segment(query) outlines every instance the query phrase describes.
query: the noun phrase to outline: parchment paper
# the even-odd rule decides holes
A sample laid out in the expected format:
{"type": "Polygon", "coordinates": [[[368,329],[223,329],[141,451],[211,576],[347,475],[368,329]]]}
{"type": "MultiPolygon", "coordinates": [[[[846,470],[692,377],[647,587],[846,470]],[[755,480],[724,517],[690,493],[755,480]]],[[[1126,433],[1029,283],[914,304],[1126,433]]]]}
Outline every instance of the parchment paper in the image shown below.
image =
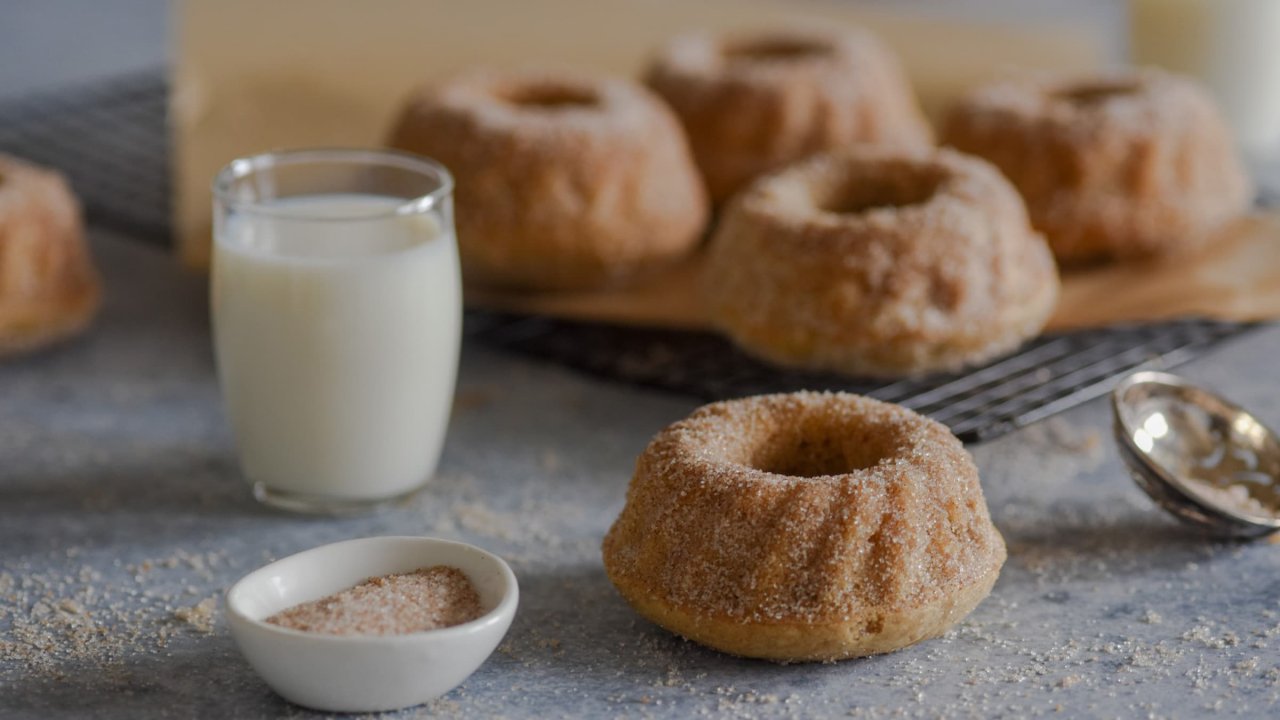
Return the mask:
{"type": "MultiPolygon", "coordinates": [[[[416,84],[477,64],[501,67],[551,63],[635,75],[658,43],[681,30],[749,28],[811,23],[856,23],[872,28],[898,50],[926,110],[935,111],[974,82],[1009,69],[1089,70],[1105,63],[1105,41],[1086,27],[990,26],[888,14],[852,3],[817,0],[466,0],[271,0],[187,0],[178,7],[172,102],[177,222],[180,254],[188,265],[207,265],[209,242],[209,182],[218,168],[234,157],[276,148],[324,145],[380,145],[404,97],[416,84]]],[[[1245,320],[1280,317],[1280,219],[1257,215],[1230,226],[1208,253],[1157,264],[1119,266],[1067,274],[1053,329],[1196,315],[1245,320]]],[[[696,292],[697,258],[615,292],[548,296],[468,294],[469,303],[622,323],[697,328],[706,326],[696,292]]]]}
{"type": "MultiPolygon", "coordinates": [[[[1242,218],[1224,228],[1203,251],[1158,262],[1118,264],[1064,272],[1059,304],[1047,329],[1058,330],[1194,316],[1244,321],[1280,318],[1280,216],[1260,214],[1242,218]]],[[[606,292],[546,295],[510,294],[469,290],[469,304],[521,312],[636,325],[696,329],[709,328],[696,287],[701,261],[697,256],[686,263],[643,278],[628,287],[606,292]]]]}

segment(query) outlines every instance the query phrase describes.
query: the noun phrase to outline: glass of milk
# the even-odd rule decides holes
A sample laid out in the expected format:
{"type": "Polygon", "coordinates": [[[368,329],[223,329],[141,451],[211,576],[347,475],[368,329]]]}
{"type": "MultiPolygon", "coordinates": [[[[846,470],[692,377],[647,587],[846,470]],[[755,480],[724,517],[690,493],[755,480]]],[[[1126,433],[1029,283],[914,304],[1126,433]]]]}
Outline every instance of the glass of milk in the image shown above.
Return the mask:
{"type": "Polygon", "coordinates": [[[214,345],[223,397],[237,444],[243,472],[261,502],[286,509],[313,512],[357,511],[397,500],[419,490],[434,474],[450,415],[460,343],[461,281],[452,214],[452,179],[445,167],[425,158],[392,151],[320,149],[273,153],[235,160],[220,172],[214,182],[214,245],[211,287],[214,345]]]}
{"type": "Polygon", "coordinates": [[[1135,63],[1157,65],[1198,78],[1212,91],[1233,128],[1242,149],[1252,160],[1274,159],[1280,150],[1280,0],[1130,0],[1131,52],[1135,63]]]}

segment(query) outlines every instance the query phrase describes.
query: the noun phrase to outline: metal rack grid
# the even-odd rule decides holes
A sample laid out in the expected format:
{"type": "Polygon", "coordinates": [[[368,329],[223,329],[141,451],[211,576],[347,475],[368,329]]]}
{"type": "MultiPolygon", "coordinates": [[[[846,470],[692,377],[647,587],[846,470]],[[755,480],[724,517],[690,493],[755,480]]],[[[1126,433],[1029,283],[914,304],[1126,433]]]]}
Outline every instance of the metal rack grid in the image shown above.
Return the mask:
{"type": "MultiPolygon", "coordinates": [[[[467,312],[466,335],[476,341],[613,380],[690,395],[709,400],[802,389],[847,390],[902,404],[948,424],[964,441],[984,441],[1106,393],[1119,377],[1143,365],[1175,366],[1256,325],[1193,319],[1154,324],[1120,326],[1045,336],[984,367],[960,373],[886,383],[856,380],[825,374],[777,369],[747,356],[723,338],[709,333],[634,328],[473,310],[467,312]]],[[[171,243],[170,196],[166,111],[168,89],[162,73],[152,72],[12,101],[0,106],[0,149],[64,171],[83,200],[89,222],[121,230],[158,244],[171,243]]]]}
{"type": "Polygon", "coordinates": [[[602,377],[713,400],[763,393],[811,389],[845,390],[904,405],[945,423],[965,442],[988,440],[1106,393],[1120,377],[1146,364],[1169,368],[1197,356],[1223,340],[1248,331],[1256,325],[1198,319],[1152,324],[1118,326],[1042,336],[1015,353],[973,370],[891,382],[861,381],[828,374],[778,369],[746,355],[728,341],[710,333],[632,328],[547,318],[485,313],[468,315],[469,332],[492,344],[602,377]]]}
{"type": "Polygon", "coordinates": [[[64,171],[82,202],[89,222],[117,229],[156,244],[169,244],[171,236],[170,189],[167,144],[167,83],[162,72],[142,72],[57,92],[37,94],[5,102],[0,108],[0,150],[64,171]]]}

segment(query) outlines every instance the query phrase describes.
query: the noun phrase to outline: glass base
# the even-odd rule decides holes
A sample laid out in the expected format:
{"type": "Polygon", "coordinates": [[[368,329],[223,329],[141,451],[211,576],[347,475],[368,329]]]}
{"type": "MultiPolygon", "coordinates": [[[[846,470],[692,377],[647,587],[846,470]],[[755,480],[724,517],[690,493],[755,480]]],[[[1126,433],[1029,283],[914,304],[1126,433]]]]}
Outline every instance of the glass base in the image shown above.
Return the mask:
{"type": "Polygon", "coordinates": [[[262,483],[252,483],[253,497],[263,504],[275,508],[292,512],[319,515],[356,515],[370,513],[403,502],[420,491],[425,485],[421,485],[402,494],[384,498],[371,499],[345,498],[277,490],[269,487],[262,483]]]}

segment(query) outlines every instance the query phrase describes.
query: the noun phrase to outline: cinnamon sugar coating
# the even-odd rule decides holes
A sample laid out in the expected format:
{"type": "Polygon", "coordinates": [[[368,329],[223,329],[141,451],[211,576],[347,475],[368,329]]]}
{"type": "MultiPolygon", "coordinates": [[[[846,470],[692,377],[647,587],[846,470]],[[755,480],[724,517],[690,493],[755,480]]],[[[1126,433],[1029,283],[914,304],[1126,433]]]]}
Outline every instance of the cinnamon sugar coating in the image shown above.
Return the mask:
{"type": "Polygon", "coordinates": [[[464,572],[452,566],[431,566],[412,571],[369,578],[354,586],[317,600],[290,607],[267,618],[264,622],[297,631],[341,636],[385,636],[409,634],[451,627],[475,620],[484,614],[479,595],[464,572]]]}
{"type": "Polygon", "coordinates": [[[746,350],[776,363],[860,375],[891,377],[954,369],[1001,355],[1040,331],[1056,303],[1059,281],[1053,259],[1042,237],[1030,228],[1022,201],[1006,180],[989,163],[951,151],[902,152],[873,148],[851,148],[810,159],[758,180],[731,204],[711,241],[703,284],[711,318],[746,350]]]}
{"type": "Polygon", "coordinates": [[[929,146],[932,135],[894,54],[871,34],[854,28],[838,31],[794,29],[722,37],[693,33],[675,38],[659,52],[647,73],[647,82],[675,109],[686,129],[695,156],[716,204],[726,200],[757,176],[814,153],[857,143],[875,143],[907,148],[929,146]]]}
{"type": "Polygon", "coordinates": [[[78,333],[89,324],[97,310],[100,299],[100,284],[89,255],[77,200],[60,174],[9,156],[0,155],[0,356],[34,350],[78,333]]]}
{"type": "Polygon", "coordinates": [[[1004,542],[990,521],[974,463],[959,441],[944,427],[906,409],[851,394],[802,392],[749,398],[707,405],[657,435],[639,458],[624,509],[603,542],[605,570],[619,591],[642,615],[690,639],[728,653],[783,661],[832,660],[890,651],[939,634],[971,611],[989,592],[1006,557],[1004,542]]]}
{"type": "Polygon", "coordinates": [[[697,245],[709,216],[708,200],[678,122],[662,101],[641,85],[620,79],[595,77],[574,72],[498,72],[474,71],[417,91],[407,104],[389,140],[393,146],[432,157],[448,167],[456,179],[456,226],[463,270],[468,281],[504,288],[551,290],[601,286],[648,267],[678,259],[697,245]]]}
{"type": "Polygon", "coordinates": [[[1000,81],[974,90],[950,112],[941,134],[945,144],[984,157],[999,167],[1024,196],[1033,225],[1046,235],[1056,256],[1065,264],[1174,254],[1205,243],[1217,227],[1248,209],[1253,193],[1228,127],[1207,92],[1191,80],[1152,69],[1099,78],[1031,78],[1000,81]]]}

